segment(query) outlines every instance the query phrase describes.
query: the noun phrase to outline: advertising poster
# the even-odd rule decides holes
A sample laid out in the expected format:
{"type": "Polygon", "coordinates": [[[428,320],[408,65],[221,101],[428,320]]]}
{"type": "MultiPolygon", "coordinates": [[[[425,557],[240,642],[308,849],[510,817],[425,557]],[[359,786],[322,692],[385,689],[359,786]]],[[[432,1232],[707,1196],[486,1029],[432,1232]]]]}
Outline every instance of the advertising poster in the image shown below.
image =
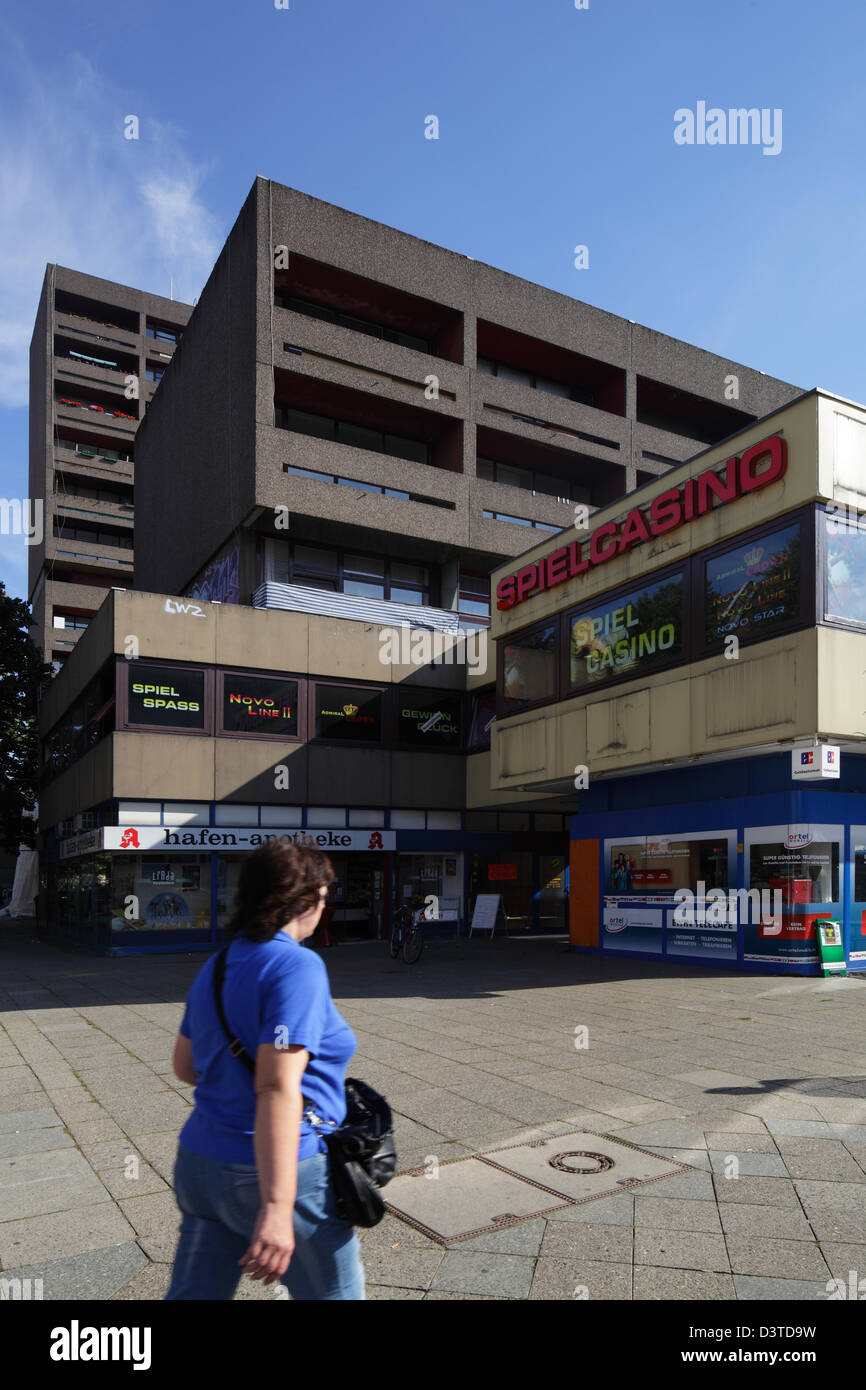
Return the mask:
{"type": "Polygon", "coordinates": [[[774,627],[798,617],[800,584],[800,528],[799,523],[753,541],[707,562],[705,580],[705,632],[707,643],[732,633],[751,636],[757,631],[764,635],[774,627]]]}
{"type": "Polygon", "coordinates": [[[274,678],[239,676],[226,672],[223,687],[223,728],[225,732],[296,736],[298,732],[298,685],[296,681],[287,681],[274,678]]]}
{"type": "Polygon", "coordinates": [[[605,842],[605,893],[603,919],[603,945],[608,948],[695,958],[737,960],[737,929],[736,900],[730,913],[725,905],[722,923],[706,910],[706,894],[710,889],[729,893],[729,866],[735,865],[735,829],[687,834],[650,836],[605,842]],[[690,897],[675,898],[679,892],[690,897]]]}
{"type": "Polygon", "coordinates": [[[575,689],[592,688],[614,677],[626,675],[642,675],[659,663],[680,656],[683,649],[683,582],[681,574],[645,587],[573,618],[570,625],[570,684],[575,689]]]}
{"type": "Polygon", "coordinates": [[[854,968],[863,968],[866,961],[866,826],[851,825],[851,832],[852,883],[849,894],[851,903],[849,918],[849,959],[854,968]]]}
{"type": "Polygon", "coordinates": [[[181,670],[132,662],[129,667],[128,704],[128,718],[130,723],[157,727],[164,726],[198,728],[204,728],[204,672],[181,670]]]}
{"type": "Polygon", "coordinates": [[[819,959],[815,922],[823,917],[841,919],[841,867],[843,827],[838,825],[793,824],[746,828],[744,841],[747,888],[758,890],[768,906],[767,917],[782,920],[747,921],[744,928],[744,960],[817,967],[819,959]]]}
{"type": "Polygon", "coordinates": [[[461,695],[448,692],[438,692],[428,693],[410,689],[398,695],[398,742],[418,748],[458,748],[461,744],[461,695]]]}
{"type": "Polygon", "coordinates": [[[316,686],[316,736],[323,739],[346,741],[381,741],[381,716],[382,698],[380,693],[368,689],[320,685],[316,686]]]}

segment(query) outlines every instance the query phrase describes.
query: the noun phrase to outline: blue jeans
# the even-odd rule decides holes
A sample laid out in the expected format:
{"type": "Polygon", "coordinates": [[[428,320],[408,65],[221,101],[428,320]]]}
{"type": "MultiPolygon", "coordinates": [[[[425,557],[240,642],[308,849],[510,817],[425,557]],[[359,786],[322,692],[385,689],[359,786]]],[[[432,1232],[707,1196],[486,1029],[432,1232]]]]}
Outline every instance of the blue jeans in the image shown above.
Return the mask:
{"type": "MultiPolygon", "coordinates": [[[[179,1144],[174,1173],[175,1195],[182,1214],[180,1233],[167,1300],[232,1300],[242,1273],[239,1261],[248,1248],[261,1205],[256,1165],[231,1164],[198,1155],[179,1144]]],[[[297,1192],[293,1218],[295,1247],[288,1270],[280,1281],[295,1300],[363,1300],[365,1296],[360,1244],[354,1229],[337,1215],[326,1153],[320,1153],[299,1162],[297,1192]]]]}

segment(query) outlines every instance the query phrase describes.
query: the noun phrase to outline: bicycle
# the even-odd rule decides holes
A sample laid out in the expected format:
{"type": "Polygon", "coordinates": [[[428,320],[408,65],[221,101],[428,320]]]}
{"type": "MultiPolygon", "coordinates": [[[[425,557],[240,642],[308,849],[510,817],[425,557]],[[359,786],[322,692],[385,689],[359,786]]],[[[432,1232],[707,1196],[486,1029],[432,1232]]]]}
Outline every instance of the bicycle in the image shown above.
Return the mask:
{"type": "Polygon", "coordinates": [[[391,958],[396,959],[402,953],[404,961],[409,964],[416,963],[422,954],[424,943],[423,933],[418,925],[413,919],[413,914],[410,908],[403,906],[395,910],[389,943],[391,958]]]}

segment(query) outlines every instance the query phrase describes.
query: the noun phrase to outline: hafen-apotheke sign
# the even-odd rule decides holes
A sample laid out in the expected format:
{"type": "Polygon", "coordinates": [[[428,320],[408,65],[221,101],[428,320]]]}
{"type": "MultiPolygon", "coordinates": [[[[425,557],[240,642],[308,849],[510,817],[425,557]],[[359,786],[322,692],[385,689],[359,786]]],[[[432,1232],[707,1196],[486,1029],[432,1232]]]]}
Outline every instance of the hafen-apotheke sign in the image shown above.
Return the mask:
{"type": "Polygon", "coordinates": [[[506,610],[545,590],[552,588],[628,552],[636,546],[672,531],[706,513],[775,482],[785,474],[787,466],[787,442],[778,434],[729,459],[719,470],[710,469],[656,496],[647,508],[634,507],[622,522],[607,522],[596,528],[586,541],[574,541],[499,581],[497,588],[497,609],[506,610]],[[767,459],[769,465],[759,472],[757,466],[767,459]]]}
{"type": "MultiPolygon", "coordinates": [[[[388,851],[396,848],[396,832],[382,829],[320,829],[231,827],[183,826],[107,826],[91,833],[96,842],[87,844],[87,850],[103,849],[109,851],[144,852],[182,852],[231,850],[252,851],[272,839],[285,839],[297,844],[306,844],[325,852],[350,851],[388,851]]],[[[77,847],[71,853],[83,853],[85,848],[77,847]]]]}

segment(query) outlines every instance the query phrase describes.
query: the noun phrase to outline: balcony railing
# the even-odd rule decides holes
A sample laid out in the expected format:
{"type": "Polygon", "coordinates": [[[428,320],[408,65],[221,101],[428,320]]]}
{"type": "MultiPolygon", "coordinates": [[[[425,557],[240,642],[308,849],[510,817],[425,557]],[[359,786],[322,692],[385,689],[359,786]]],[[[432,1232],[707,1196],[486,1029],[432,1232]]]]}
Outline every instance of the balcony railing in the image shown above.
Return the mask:
{"type": "Polygon", "coordinates": [[[258,586],[252,597],[252,606],[258,608],[277,609],[347,619],[388,626],[399,627],[404,624],[412,627],[454,633],[486,627],[487,622],[462,616],[455,611],[362,597],[273,581],[266,581],[258,586]]]}

